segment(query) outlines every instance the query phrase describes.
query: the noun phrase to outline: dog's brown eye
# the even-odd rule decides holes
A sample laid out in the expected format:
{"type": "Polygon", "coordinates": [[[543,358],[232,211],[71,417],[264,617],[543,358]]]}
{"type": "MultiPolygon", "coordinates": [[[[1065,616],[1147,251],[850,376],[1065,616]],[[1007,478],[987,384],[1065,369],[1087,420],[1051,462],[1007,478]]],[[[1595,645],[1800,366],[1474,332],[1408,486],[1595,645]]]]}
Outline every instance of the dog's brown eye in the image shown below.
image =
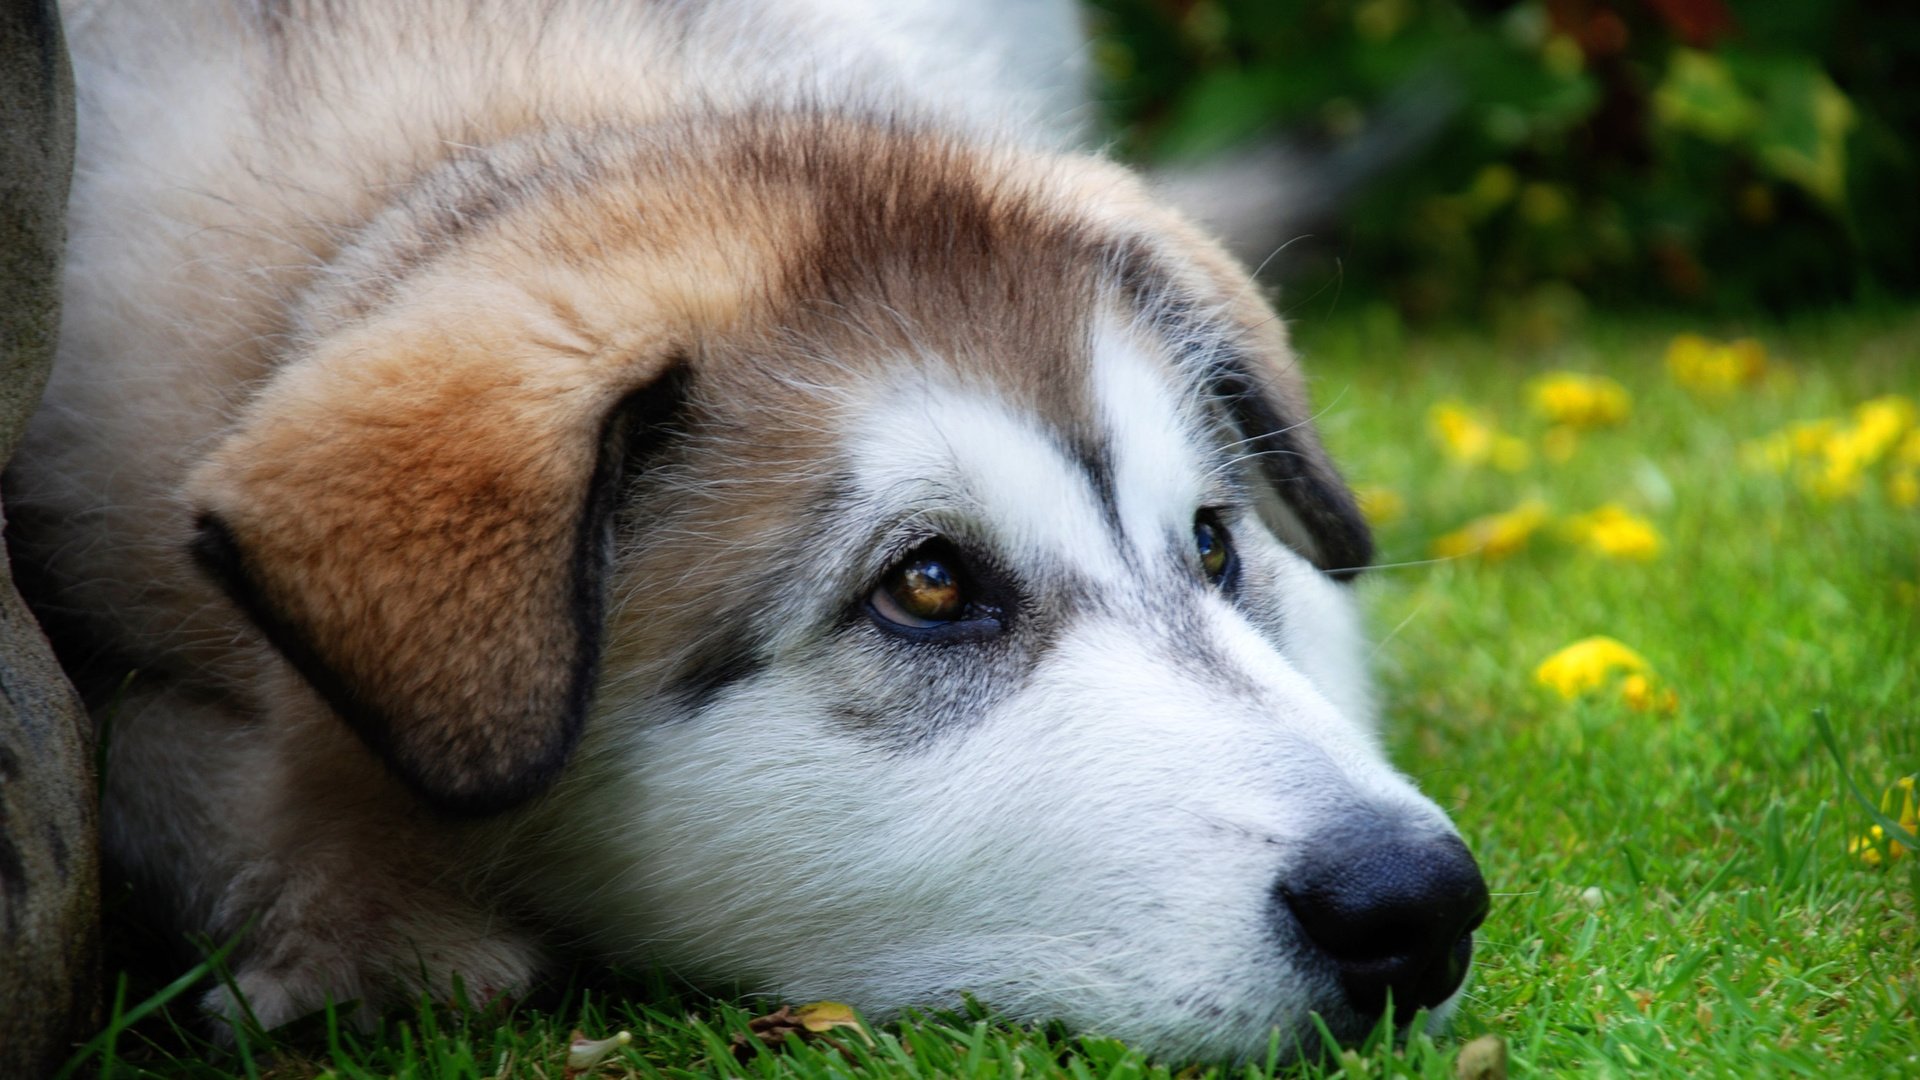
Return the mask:
{"type": "Polygon", "coordinates": [[[993,561],[973,559],[952,543],[937,537],[918,546],[887,571],[865,600],[864,613],[875,627],[893,637],[921,645],[979,643],[992,640],[1007,631],[1015,595],[1002,575],[993,572],[993,561]]]}
{"type": "Polygon", "coordinates": [[[869,599],[877,614],[890,621],[907,627],[928,627],[960,619],[966,613],[967,597],[956,569],[946,560],[934,555],[916,553],[891,571],[869,599]]]}
{"type": "Polygon", "coordinates": [[[1195,545],[1203,571],[1212,584],[1223,585],[1233,561],[1226,530],[1213,517],[1211,513],[1204,512],[1195,520],[1194,531],[1195,545]]]}

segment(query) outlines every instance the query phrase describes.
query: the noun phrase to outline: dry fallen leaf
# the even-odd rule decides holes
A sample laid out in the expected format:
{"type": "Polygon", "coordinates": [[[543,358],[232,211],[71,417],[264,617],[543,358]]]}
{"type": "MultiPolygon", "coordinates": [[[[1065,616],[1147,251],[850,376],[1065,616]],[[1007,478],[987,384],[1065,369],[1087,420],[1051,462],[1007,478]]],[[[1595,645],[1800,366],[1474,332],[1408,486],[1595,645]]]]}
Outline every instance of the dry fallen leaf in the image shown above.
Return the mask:
{"type": "Polygon", "coordinates": [[[783,1044],[788,1034],[795,1034],[804,1040],[812,1040],[837,1029],[850,1029],[865,1041],[867,1037],[851,1007],[837,1002],[823,1001],[797,1007],[783,1006],[774,1012],[750,1020],[747,1033],[734,1035],[731,1044],[736,1058],[744,1062],[762,1047],[777,1047],[783,1044]]]}
{"type": "Polygon", "coordinates": [[[1455,1074],[1456,1080],[1507,1080],[1507,1049],[1504,1039],[1499,1035],[1489,1034],[1474,1039],[1462,1047],[1456,1062],[1455,1074]]]}
{"type": "Polygon", "coordinates": [[[794,1011],[794,1016],[807,1031],[814,1033],[822,1033],[839,1028],[859,1029],[859,1021],[850,1006],[836,1002],[822,1001],[802,1006],[794,1011]]]}

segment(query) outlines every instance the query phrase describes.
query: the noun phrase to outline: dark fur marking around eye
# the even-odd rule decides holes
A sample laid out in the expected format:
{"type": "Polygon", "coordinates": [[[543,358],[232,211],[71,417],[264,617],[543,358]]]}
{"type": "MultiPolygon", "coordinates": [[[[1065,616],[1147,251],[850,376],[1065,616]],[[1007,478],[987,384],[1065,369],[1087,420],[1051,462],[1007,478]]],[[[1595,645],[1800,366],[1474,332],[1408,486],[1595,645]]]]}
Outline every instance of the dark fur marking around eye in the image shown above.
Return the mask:
{"type": "Polygon", "coordinates": [[[752,678],[766,669],[768,663],[749,643],[734,641],[734,647],[697,660],[690,672],[677,679],[673,685],[673,692],[684,704],[688,711],[695,712],[704,708],[731,686],[752,678]]]}
{"type": "Polygon", "coordinates": [[[1119,512],[1115,474],[1111,452],[1105,447],[1086,441],[1079,441],[1070,449],[1069,454],[1087,478],[1103,520],[1123,557],[1129,557],[1132,548],[1124,542],[1125,535],[1119,512]]]}

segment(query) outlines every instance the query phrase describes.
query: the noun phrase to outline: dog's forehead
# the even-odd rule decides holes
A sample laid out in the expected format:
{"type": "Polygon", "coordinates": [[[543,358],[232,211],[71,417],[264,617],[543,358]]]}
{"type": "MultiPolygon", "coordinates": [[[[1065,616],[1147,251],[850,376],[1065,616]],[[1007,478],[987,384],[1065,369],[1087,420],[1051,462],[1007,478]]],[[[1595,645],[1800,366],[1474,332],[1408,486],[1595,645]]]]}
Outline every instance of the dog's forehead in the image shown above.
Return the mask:
{"type": "Polygon", "coordinates": [[[1094,314],[1118,310],[1124,317],[1169,301],[1220,309],[1222,325],[1266,320],[1244,277],[1214,246],[1157,203],[1135,177],[1108,163],[1009,148],[964,151],[942,135],[909,127],[854,128],[812,133],[802,154],[769,150],[759,139],[717,167],[734,199],[747,206],[785,205],[793,215],[788,238],[772,245],[762,313],[778,346],[855,365],[944,364],[995,379],[998,393],[1051,405],[1053,396],[1084,393],[1085,380],[1062,377],[1062,367],[1083,361],[1094,314]]]}
{"type": "MultiPolygon", "coordinates": [[[[896,544],[936,535],[983,541],[1023,567],[1135,571],[1179,541],[1200,507],[1227,502],[1234,439],[1221,409],[1216,360],[1285,355],[1284,337],[1243,273],[1114,167],[1011,152],[985,160],[906,131],[861,129],[820,132],[796,155],[790,139],[768,138],[720,163],[717,182],[744,208],[788,207],[798,216],[785,239],[765,245],[768,267],[746,317],[721,330],[694,329],[692,422],[678,463],[631,506],[630,519],[652,522],[628,567],[638,592],[758,611],[772,595],[720,560],[688,560],[680,538],[754,554],[784,580],[805,579],[827,587],[790,597],[792,612],[815,611],[825,593],[856,593],[896,544]]],[[[648,634],[665,633],[661,605],[650,608],[648,634]]]]}
{"type": "Polygon", "coordinates": [[[964,520],[1009,547],[1070,557],[1089,572],[1118,574],[1135,553],[1145,555],[1186,522],[1214,488],[1202,399],[1165,341],[1115,311],[1088,313],[1078,336],[1084,345],[1051,372],[1053,385],[1045,394],[999,381],[996,366],[900,365],[893,378],[878,378],[845,415],[847,476],[862,504],[882,514],[917,515],[932,512],[964,520]]]}

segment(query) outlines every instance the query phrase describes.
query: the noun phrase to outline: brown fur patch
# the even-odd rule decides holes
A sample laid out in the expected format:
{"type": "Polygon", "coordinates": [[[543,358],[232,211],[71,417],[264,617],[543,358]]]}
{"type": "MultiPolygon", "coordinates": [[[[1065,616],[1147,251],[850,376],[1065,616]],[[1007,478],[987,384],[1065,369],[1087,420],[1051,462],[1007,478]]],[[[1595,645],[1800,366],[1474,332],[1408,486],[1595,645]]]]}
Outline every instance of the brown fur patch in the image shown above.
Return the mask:
{"type": "Polygon", "coordinates": [[[597,667],[600,583],[608,537],[607,492],[616,487],[624,434],[609,422],[619,398],[665,371],[667,357],[639,358],[603,380],[568,371],[567,357],[524,357],[507,364],[475,347],[513,342],[516,327],[478,334],[469,322],[459,335],[425,333],[371,347],[356,334],[307,359],[304,375],[273,387],[193,478],[202,514],[196,554],[347,721],[416,788],[446,808],[484,813],[542,790],[563,764],[576,738],[597,667]]]}

